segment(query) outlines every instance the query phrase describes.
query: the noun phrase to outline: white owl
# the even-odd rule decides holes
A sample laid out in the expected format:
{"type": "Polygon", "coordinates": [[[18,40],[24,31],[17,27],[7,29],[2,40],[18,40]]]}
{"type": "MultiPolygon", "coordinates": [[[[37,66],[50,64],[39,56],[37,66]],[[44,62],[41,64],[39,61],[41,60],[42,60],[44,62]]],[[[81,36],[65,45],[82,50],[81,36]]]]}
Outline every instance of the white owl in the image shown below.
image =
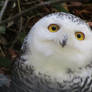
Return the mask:
{"type": "Polygon", "coordinates": [[[29,33],[24,42],[22,49],[23,53],[17,61],[14,67],[11,85],[9,91],[10,92],[20,92],[92,92],[92,31],[85,21],[71,14],[60,12],[61,13],[56,13],[50,14],[44,17],[37,22],[31,29],[29,33]]]}

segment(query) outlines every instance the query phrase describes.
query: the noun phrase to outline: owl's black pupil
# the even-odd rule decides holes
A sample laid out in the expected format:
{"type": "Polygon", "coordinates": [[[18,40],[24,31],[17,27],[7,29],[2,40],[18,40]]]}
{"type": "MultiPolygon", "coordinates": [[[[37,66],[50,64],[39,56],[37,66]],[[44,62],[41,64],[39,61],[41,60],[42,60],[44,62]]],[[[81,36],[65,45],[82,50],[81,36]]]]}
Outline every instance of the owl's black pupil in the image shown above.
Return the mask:
{"type": "Polygon", "coordinates": [[[56,29],[56,27],[53,26],[52,29],[54,32],[56,29]]]}
{"type": "Polygon", "coordinates": [[[76,37],[81,38],[81,35],[79,34],[76,35],[78,36],[76,37]]]}

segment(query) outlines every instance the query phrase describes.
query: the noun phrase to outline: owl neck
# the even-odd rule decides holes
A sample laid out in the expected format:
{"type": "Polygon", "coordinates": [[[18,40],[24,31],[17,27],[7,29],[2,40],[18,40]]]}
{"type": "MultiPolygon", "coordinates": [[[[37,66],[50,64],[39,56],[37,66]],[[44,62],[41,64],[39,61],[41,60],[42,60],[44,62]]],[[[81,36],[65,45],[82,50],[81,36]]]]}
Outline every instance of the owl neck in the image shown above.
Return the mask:
{"type": "MultiPolygon", "coordinates": [[[[87,86],[89,87],[89,82],[91,86],[92,84],[90,83],[91,79],[90,80],[92,73],[92,69],[90,68],[91,66],[88,68],[90,69],[84,68],[86,69],[82,70],[81,74],[77,74],[75,75],[71,74],[67,74],[70,76],[66,79],[63,80],[66,82],[62,83],[64,82],[61,82],[61,78],[60,80],[55,79],[53,80],[50,75],[48,79],[45,77],[47,76],[40,73],[38,74],[40,75],[36,75],[35,73],[36,69],[35,71],[34,67],[26,65],[26,59],[23,63],[23,59],[19,59],[17,63],[16,61],[14,68],[13,73],[11,86],[9,92],[27,92],[25,91],[29,92],[33,92],[42,91],[38,88],[40,87],[43,91],[44,90],[44,92],[46,92],[51,89],[52,89],[51,92],[55,90],[55,88],[60,89],[62,91],[63,89],[68,92],[70,90],[72,90],[72,91],[69,92],[74,92],[73,89],[71,87],[72,84],[72,87],[77,87],[76,86],[76,85],[74,86],[75,82],[78,84],[77,86],[81,88],[81,85],[85,85],[85,83],[88,83],[87,86]],[[44,89],[45,87],[47,89],[44,89]],[[49,87],[50,89],[47,88],[49,87]],[[38,86],[39,84],[39,87],[38,86]]],[[[77,91],[80,91],[78,88],[77,91]]],[[[59,92],[58,90],[57,92],[59,92]]]]}

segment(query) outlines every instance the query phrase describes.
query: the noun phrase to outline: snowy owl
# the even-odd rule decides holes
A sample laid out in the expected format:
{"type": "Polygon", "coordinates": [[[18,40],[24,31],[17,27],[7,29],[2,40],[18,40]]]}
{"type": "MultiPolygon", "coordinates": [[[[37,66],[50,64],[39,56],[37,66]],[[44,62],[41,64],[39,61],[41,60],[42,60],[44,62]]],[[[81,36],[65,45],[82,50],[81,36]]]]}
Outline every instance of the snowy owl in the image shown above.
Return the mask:
{"type": "Polygon", "coordinates": [[[50,14],[44,17],[37,22],[31,29],[29,33],[25,39],[22,48],[22,54],[17,60],[14,66],[12,77],[11,86],[10,84],[9,92],[92,92],[92,31],[86,22],[79,18],[71,14],[62,12],[58,12],[60,13],[56,13],[50,14]]]}

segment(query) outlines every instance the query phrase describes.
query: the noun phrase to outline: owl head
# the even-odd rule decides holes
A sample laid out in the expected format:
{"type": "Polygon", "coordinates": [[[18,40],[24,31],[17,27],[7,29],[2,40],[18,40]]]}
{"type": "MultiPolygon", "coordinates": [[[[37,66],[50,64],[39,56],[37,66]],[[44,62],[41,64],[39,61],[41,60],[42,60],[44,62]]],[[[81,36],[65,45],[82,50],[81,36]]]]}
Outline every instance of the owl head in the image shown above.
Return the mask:
{"type": "Polygon", "coordinates": [[[80,69],[78,68],[82,68],[86,66],[92,62],[92,31],[85,21],[71,14],[60,12],[61,13],[56,13],[50,14],[44,17],[37,22],[31,29],[28,35],[27,40],[29,51],[31,51],[31,55],[29,52],[28,57],[28,61],[26,62],[30,65],[34,66],[34,67],[38,72],[50,74],[55,75],[60,75],[67,72],[69,69],[73,71],[76,71],[80,69]]]}

